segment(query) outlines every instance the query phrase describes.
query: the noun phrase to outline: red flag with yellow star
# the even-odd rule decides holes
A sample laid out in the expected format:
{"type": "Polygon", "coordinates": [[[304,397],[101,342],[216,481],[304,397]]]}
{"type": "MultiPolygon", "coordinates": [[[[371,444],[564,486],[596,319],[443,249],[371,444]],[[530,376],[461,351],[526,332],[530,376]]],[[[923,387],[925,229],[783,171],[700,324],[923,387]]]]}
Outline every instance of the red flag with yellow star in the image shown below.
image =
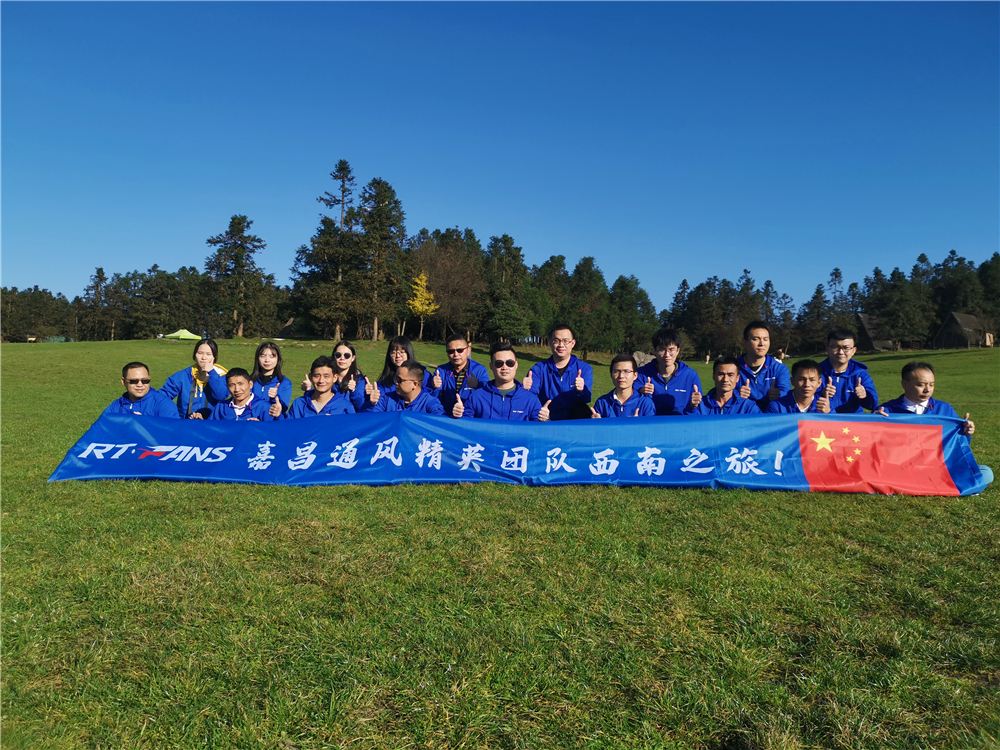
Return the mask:
{"type": "Polygon", "coordinates": [[[960,494],[945,464],[941,427],[936,425],[894,424],[874,421],[857,422],[799,420],[799,441],[804,473],[812,491],[826,491],[895,494],[956,496],[960,494]]]}

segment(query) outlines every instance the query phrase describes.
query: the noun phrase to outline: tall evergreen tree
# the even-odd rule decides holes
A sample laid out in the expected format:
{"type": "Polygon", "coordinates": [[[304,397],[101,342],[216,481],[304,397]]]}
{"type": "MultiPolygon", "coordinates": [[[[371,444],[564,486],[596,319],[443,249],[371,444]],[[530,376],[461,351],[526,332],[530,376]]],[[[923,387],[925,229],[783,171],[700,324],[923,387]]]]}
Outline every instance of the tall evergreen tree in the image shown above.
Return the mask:
{"type": "Polygon", "coordinates": [[[633,275],[628,277],[619,276],[611,287],[609,300],[611,308],[622,325],[622,342],[620,348],[624,351],[648,350],[651,338],[657,327],[655,309],[647,293],[641,287],[638,279],[633,275]]]}
{"type": "Polygon", "coordinates": [[[371,322],[371,338],[376,342],[380,335],[380,320],[398,320],[405,310],[407,271],[404,247],[407,239],[402,205],[391,185],[380,178],[374,178],[362,190],[360,205],[360,229],[359,246],[362,264],[357,283],[361,308],[358,314],[371,322]]]}
{"type": "Polygon", "coordinates": [[[334,171],[330,173],[331,178],[340,184],[336,193],[326,192],[316,200],[329,208],[340,208],[340,229],[344,231],[346,219],[349,227],[353,223],[354,215],[351,211],[352,207],[352,198],[355,188],[355,180],[352,169],[346,160],[342,159],[338,161],[334,171]]]}
{"type": "Polygon", "coordinates": [[[206,243],[216,251],[206,259],[205,265],[212,295],[209,301],[215,310],[223,312],[223,330],[230,336],[243,337],[250,325],[255,332],[273,326],[276,313],[275,289],[273,276],[265,273],[258,267],[254,255],[266,247],[264,240],[247,232],[253,222],[244,215],[234,215],[226,232],[209,238],[206,243]]]}

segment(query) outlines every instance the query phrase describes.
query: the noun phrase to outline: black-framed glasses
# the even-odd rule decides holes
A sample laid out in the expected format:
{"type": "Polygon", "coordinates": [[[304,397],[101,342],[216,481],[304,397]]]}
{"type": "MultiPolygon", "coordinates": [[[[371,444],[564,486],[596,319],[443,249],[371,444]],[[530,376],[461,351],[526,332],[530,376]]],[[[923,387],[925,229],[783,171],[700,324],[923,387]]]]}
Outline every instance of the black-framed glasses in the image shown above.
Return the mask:
{"type": "Polygon", "coordinates": [[[341,352],[334,353],[334,358],[339,359],[349,359],[354,356],[354,355],[349,352],[345,353],[341,352]]]}
{"type": "Polygon", "coordinates": [[[406,379],[397,377],[393,380],[394,384],[398,385],[404,382],[419,382],[415,379],[406,379]]]}
{"type": "Polygon", "coordinates": [[[128,379],[126,382],[131,385],[137,385],[141,383],[148,386],[151,382],[151,378],[147,378],[141,379],[128,379]]]}
{"type": "Polygon", "coordinates": [[[466,347],[450,349],[446,349],[446,352],[449,356],[462,353],[464,351],[469,347],[467,345],[466,347]]]}
{"type": "Polygon", "coordinates": [[[505,360],[494,360],[493,365],[496,370],[506,365],[509,368],[513,368],[517,366],[517,361],[513,359],[509,359],[505,360]]]}

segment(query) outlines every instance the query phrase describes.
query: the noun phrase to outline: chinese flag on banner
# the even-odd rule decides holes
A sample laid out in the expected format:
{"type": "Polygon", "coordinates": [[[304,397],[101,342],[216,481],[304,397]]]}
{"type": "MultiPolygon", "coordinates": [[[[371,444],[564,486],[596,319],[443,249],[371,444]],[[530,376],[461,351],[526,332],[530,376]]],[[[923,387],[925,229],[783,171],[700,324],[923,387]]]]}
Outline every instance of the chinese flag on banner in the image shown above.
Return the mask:
{"type": "Polygon", "coordinates": [[[956,496],[960,494],[944,462],[941,427],[933,425],[904,425],[879,422],[852,422],[799,420],[799,441],[804,473],[812,491],[827,491],[895,494],[956,496]]]}

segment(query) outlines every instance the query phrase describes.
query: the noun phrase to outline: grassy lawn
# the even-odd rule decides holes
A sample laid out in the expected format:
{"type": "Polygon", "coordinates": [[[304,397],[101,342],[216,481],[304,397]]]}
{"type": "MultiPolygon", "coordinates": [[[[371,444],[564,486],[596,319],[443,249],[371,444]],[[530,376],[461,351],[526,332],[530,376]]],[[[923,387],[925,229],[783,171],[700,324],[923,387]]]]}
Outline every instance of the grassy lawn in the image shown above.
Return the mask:
{"type": "MultiPolygon", "coordinates": [[[[946,498],[597,487],[530,488],[507,485],[298,488],[127,481],[46,483],[54,467],[105,406],[120,394],[120,365],[135,358],[150,365],[155,386],[190,362],[191,343],[153,341],[2,346],[2,561],[2,740],[4,748],[370,748],[541,747],[758,749],[771,748],[1000,748],[1000,493],[995,484],[978,497],[946,498]]],[[[899,395],[899,369],[910,359],[930,360],[937,368],[938,395],[978,423],[973,447],[980,462],[1000,469],[1000,350],[865,355],[883,399],[899,395]]],[[[285,371],[297,384],[315,356],[330,353],[331,342],[284,343],[285,371]]],[[[220,364],[249,366],[257,342],[222,342],[220,364]]],[[[385,343],[358,346],[363,371],[379,374],[385,343]]],[[[417,358],[430,365],[446,361],[443,346],[417,345],[417,358]]],[[[606,355],[595,364],[595,395],[611,389],[606,355]]],[[[548,352],[523,352],[521,371],[548,352]]],[[[694,363],[707,385],[709,368],[694,363]]]]}

